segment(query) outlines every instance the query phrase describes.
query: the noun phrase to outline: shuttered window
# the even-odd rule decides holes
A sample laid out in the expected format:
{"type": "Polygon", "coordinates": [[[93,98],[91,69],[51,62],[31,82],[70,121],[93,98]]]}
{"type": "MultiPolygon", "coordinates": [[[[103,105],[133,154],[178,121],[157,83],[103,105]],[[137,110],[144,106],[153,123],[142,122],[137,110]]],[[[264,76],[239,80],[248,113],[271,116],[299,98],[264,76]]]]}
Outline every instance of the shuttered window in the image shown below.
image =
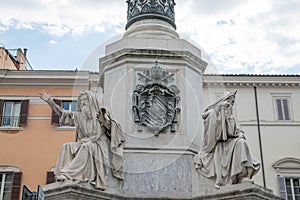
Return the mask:
{"type": "Polygon", "coordinates": [[[21,189],[22,176],[22,172],[15,172],[13,175],[12,193],[11,200],[19,200],[20,193],[21,189]]]}
{"type": "Polygon", "coordinates": [[[46,184],[54,183],[55,181],[55,176],[53,171],[48,171],[47,174],[46,180],[46,184]]]}
{"type": "MultiPolygon", "coordinates": [[[[76,111],[77,107],[77,102],[75,101],[70,101],[55,99],[53,99],[55,103],[63,108],[64,110],[69,111],[74,111],[72,112],[76,111]]],[[[60,116],[58,114],[53,111],[52,110],[51,124],[54,125],[60,125],[59,122],[60,116]]],[[[61,124],[61,126],[66,126],[63,124],[61,124]]]]}
{"type": "Polygon", "coordinates": [[[11,196],[12,186],[13,177],[13,173],[0,173],[0,199],[3,200],[10,200],[11,196]]]}
{"type": "Polygon", "coordinates": [[[19,200],[21,184],[22,174],[21,172],[1,172],[0,175],[0,199],[3,200],[19,200]]]}
{"type": "Polygon", "coordinates": [[[27,125],[28,114],[29,100],[16,101],[4,100],[0,100],[0,126],[5,127],[22,127],[27,125]]]}
{"type": "Polygon", "coordinates": [[[278,186],[280,195],[283,199],[287,199],[286,186],[285,181],[285,177],[279,176],[277,178],[278,182],[278,186]]]}
{"type": "MultiPolygon", "coordinates": [[[[59,120],[60,116],[52,110],[51,124],[54,125],[59,125],[59,120]]],[[[62,102],[62,101],[57,99],[53,99],[54,103],[55,103],[60,106],[61,106],[62,102]]]]}
{"type": "Polygon", "coordinates": [[[277,120],[282,121],[287,121],[291,120],[290,103],[290,102],[289,98],[285,97],[280,97],[275,98],[275,104],[276,108],[277,120]]]}
{"type": "Polygon", "coordinates": [[[290,200],[300,200],[300,178],[294,178],[278,176],[278,184],[280,195],[283,199],[290,200]]]}

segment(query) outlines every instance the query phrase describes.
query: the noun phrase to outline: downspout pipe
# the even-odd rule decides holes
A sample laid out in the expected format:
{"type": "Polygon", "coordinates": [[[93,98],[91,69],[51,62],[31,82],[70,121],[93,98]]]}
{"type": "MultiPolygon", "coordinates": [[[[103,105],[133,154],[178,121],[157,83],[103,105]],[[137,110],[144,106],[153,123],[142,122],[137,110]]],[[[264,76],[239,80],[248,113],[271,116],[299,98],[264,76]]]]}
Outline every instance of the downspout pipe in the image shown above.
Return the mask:
{"type": "Polygon", "coordinates": [[[265,176],[264,161],[263,156],[262,141],[261,137],[260,122],[259,114],[258,103],[257,88],[258,87],[254,86],[255,101],[256,107],[257,124],[258,130],[259,147],[260,149],[261,165],[262,170],[263,182],[264,188],[266,188],[266,180],[265,176]]]}

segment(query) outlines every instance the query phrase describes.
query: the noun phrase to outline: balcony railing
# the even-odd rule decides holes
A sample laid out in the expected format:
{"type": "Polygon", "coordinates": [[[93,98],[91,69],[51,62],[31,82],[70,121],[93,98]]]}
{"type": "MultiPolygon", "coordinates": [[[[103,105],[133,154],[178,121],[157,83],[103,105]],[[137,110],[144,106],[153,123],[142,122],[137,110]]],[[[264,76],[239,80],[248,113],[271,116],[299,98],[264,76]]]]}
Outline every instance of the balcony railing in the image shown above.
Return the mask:
{"type": "Polygon", "coordinates": [[[19,123],[20,117],[18,116],[4,116],[3,115],[2,120],[1,126],[4,127],[19,127],[19,123]]]}

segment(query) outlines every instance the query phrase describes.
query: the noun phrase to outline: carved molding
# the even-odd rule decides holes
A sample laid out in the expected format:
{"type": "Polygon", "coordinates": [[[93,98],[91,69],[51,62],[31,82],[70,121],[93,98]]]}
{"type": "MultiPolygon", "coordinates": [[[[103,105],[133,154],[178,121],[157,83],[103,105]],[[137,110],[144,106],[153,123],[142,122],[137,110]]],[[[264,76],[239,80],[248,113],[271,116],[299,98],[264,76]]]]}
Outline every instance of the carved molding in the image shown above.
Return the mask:
{"type": "Polygon", "coordinates": [[[299,174],[300,172],[300,159],[296,158],[284,158],[278,161],[273,164],[273,168],[276,169],[279,174],[299,174]]]}

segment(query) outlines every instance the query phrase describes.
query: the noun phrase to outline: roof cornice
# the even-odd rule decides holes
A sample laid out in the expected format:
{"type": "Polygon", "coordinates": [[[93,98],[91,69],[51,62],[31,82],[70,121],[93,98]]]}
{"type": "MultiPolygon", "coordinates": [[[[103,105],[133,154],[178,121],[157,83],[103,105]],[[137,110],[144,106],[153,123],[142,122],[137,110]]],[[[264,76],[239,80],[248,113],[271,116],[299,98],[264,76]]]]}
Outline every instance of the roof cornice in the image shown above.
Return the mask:
{"type": "Polygon", "coordinates": [[[204,74],[203,79],[203,86],[218,86],[239,87],[248,87],[252,86],[267,87],[299,87],[300,85],[300,76],[298,75],[218,75],[204,74]]]}
{"type": "Polygon", "coordinates": [[[68,71],[52,70],[54,71],[48,70],[21,71],[5,70],[0,70],[0,87],[40,87],[38,86],[47,87],[88,87],[91,81],[96,81],[94,74],[87,71],[68,71]]]}

